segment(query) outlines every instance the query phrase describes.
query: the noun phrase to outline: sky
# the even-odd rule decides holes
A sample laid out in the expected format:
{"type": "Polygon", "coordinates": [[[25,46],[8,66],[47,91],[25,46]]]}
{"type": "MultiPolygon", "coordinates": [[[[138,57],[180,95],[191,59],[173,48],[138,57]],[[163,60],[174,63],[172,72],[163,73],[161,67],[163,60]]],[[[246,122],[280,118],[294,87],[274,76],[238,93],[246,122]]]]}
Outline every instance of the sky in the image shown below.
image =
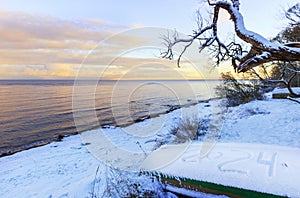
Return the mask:
{"type": "MultiPolygon", "coordinates": [[[[219,73],[207,73],[203,69],[212,64],[208,55],[195,53],[197,46],[191,48],[190,52],[186,55],[181,68],[176,67],[176,61],[169,61],[159,57],[163,46],[161,37],[175,30],[181,35],[189,34],[196,28],[195,15],[196,10],[200,9],[205,15],[207,7],[201,0],[166,0],[162,1],[156,0],[149,1],[131,0],[127,1],[117,0],[112,1],[96,0],[42,0],[0,0],[0,79],[71,79],[78,78],[125,79],[186,79],[215,78],[219,73]]],[[[245,24],[248,29],[256,32],[267,38],[273,38],[282,28],[286,23],[282,14],[283,10],[295,4],[297,0],[255,0],[251,1],[241,0],[241,11],[244,16],[245,24]]],[[[221,18],[222,36],[225,40],[229,38],[232,26],[228,19],[228,15],[223,13],[221,18]]]]}

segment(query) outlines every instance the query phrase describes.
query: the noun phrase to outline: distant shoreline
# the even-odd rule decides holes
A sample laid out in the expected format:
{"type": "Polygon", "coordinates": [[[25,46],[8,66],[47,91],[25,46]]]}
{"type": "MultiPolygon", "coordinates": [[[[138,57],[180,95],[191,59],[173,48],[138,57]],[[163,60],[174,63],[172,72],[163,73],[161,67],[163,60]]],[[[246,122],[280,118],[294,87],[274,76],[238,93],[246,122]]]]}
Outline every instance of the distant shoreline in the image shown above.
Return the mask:
{"type": "Polygon", "coordinates": [[[46,81],[50,82],[57,81],[64,82],[62,81],[69,82],[82,81],[84,82],[107,81],[115,82],[120,81],[125,81],[123,82],[129,81],[134,82],[138,82],[143,81],[141,82],[150,81],[164,81],[168,82],[173,81],[219,81],[222,79],[141,79],[123,80],[105,79],[0,79],[0,82],[9,81],[13,82],[14,81],[18,82],[25,81],[32,81],[30,82],[37,81],[42,81],[46,82],[46,81]]]}

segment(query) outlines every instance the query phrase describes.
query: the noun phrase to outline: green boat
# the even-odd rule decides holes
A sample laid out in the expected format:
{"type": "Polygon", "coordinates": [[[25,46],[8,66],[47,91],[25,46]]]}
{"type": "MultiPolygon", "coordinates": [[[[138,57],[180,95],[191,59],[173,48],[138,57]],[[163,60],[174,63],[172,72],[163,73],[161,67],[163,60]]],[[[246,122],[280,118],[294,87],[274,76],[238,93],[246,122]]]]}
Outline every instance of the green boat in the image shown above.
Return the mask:
{"type": "Polygon", "coordinates": [[[142,171],[156,175],[166,186],[167,190],[183,196],[197,197],[197,193],[204,193],[220,195],[224,195],[230,197],[300,197],[300,165],[299,148],[260,144],[230,143],[218,143],[209,149],[202,147],[206,146],[200,142],[192,142],[188,144],[174,145],[166,145],[147,156],[142,166],[142,171]],[[203,154],[203,150],[208,152],[203,154]]]}
{"type": "Polygon", "coordinates": [[[239,188],[221,185],[208,182],[200,181],[184,178],[173,178],[169,177],[159,176],[160,177],[162,182],[166,185],[166,190],[167,190],[182,197],[197,197],[197,195],[201,196],[202,195],[198,192],[202,193],[219,195],[223,195],[234,198],[277,198],[288,197],[286,196],[282,196],[259,192],[256,191],[239,188]]]}

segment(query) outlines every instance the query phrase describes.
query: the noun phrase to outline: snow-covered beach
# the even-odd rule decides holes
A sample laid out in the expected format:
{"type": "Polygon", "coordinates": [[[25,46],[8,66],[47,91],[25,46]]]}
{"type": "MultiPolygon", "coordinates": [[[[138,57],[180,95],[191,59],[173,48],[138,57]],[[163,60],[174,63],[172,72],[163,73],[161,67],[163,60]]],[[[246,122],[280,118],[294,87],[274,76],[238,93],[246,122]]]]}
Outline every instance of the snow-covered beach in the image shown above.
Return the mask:
{"type": "MultiPolygon", "coordinates": [[[[139,171],[147,154],[157,148],[162,144],[167,143],[172,137],[170,130],[178,121],[182,115],[191,116],[200,111],[204,118],[214,113],[213,108],[215,100],[208,103],[200,103],[196,105],[176,110],[166,114],[134,124],[124,128],[112,127],[94,130],[65,138],[60,142],[56,142],[43,146],[27,150],[8,156],[0,158],[0,193],[2,197],[91,197],[95,190],[95,182],[99,193],[105,191],[105,172],[107,168],[106,163],[120,169],[139,171]],[[148,136],[144,128],[156,132],[148,136]]],[[[268,99],[260,101],[255,101],[235,107],[228,108],[220,135],[216,144],[244,143],[253,144],[256,148],[261,145],[262,150],[267,145],[278,147],[283,146],[292,149],[300,149],[300,114],[298,103],[285,99],[272,99],[268,99]]],[[[295,196],[300,196],[300,185],[298,189],[291,188],[281,189],[286,195],[295,196]]],[[[294,176],[300,174],[300,169],[292,168],[294,176]]],[[[186,155],[189,151],[187,143],[186,150],[180,150],[186,155]]],[[[200,141],[193,140],[190,145],[198,144],[200,141]]],[[[290,175],[286,175],[285,180],[289,180],[290,175]]],[[[273,193],[273,189],[269,189],[269,193],[273,193]]],[[[236,178],[236,183],[241,182],[236,178]]]]}
{"type": "Polygon", "coordinates": [[[0,198],[111,198],[143,197],[182,198],[194,197],[205,198],[300,198],[300,16],[300,0],[254,1],[233,0],[169,1],[69,1],[16,1],[2,0],[0,16],[1,31],[0,96],[0,198]]]}

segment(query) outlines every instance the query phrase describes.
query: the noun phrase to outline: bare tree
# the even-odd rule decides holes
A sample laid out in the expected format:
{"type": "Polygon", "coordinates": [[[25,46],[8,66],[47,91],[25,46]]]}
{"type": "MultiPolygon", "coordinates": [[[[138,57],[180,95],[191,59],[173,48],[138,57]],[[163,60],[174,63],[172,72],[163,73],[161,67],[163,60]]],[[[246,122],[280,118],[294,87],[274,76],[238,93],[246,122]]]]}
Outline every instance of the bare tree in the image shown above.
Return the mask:
{"type": "MultiPolygon", "coordinates": [[[[257,66],[274,61],[279,61],[288,63],[298,61],[300,61],[300,42],[294,42],[280,43],[272,42],[257,33],[247,30],[244,24],[243,17],[239,9],[240,4],[240,0],[205,0],[213,10],[211,19],[205,23],[200,14],[197,21],[198,27],[189,38],[186,39],[178,38],[176,34],[172,37],[168,36],[164,38],[167,48],[167,50],[162,53],[163,58],[174,59],[173,48],[177,43],[184,43],[184,47],[178,58],[178,67],[180,64],[180,60],[185,51],[193,42],[198,41],[199,43],[200,52],[204,49],[208,49],[212,54],[217,64],[218,64],[222,61],[231,61],[233,67],[236,72],[246,72],[257,66]],[[221,9],[225,10],[230,16],[230,18],[234,24],[234,29],[236,34],[241,40],[250,45],[250,51],[240,42],[233,41],[229,43],[226,43],[222,41],[218,34],[218,21],[221,9]]],[[[298,3],[286,12],[286,17],[291,20],[291,25],[300,26],[299,22],[300,4],[298,3]]],[[[295,75],[300,72],[296,68],[294,71],[295,75]]],[[[285,82],[288,87],[290,82],[285,82]]]]}

